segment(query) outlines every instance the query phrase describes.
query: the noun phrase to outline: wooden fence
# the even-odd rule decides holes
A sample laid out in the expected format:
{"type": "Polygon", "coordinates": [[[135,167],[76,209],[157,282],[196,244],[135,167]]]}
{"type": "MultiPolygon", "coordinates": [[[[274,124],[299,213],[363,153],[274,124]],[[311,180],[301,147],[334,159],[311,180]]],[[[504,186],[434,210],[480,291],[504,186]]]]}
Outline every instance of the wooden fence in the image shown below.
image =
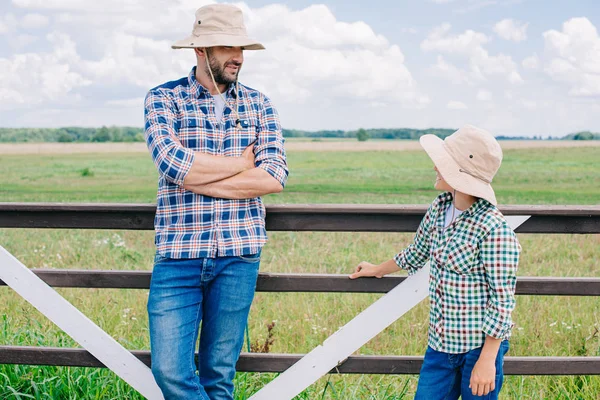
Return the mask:
{"type": "MultiPolygon", "coordinates": [[[[267,207],[267,227],[268,231],[415,232],[427,206],[368,205],[272,205],[267,207]]],[[[10,203],[0,203],[0,228],[108,229],[152,230],[155,211],[155,205],[108,204],[10,203]]],[[[600,206],[505,206],[500,208],[505,215],[528,215],[532,217],[517,229],[516,233],[573,234],[600,234],[600,206]]],[[[324,292],[385,293],[402,281],[404,277],[350,280],[346,275],[260,273],[256,291],[271,292],[324,292]]],[[[137,271],[42,270],[32,270],[52,287],[148,289],[150,282],[150,271],[137,271]]],[[[505,373],[509,375],[600,375],[600,357],[510,357],[505,358],[505,373]]],[[[60,366],[105,367],[84,349],[11,346],[0,346],[0,364],[56,365],[60,366]]],[[[594,296],[600,296],[600,278],[518,277],[517,295],[594,296]]],[[[423,356],[361,356],[350,357],[332,372],[364,374],[419,374],[423,356]]],[[[283,372],[301,358],[302,354],[242,353],[237,366],[238,371],[253,372],[283,372]]],[[[151,357],[148,351],[131,351],[149,366],[151,357]]]]}

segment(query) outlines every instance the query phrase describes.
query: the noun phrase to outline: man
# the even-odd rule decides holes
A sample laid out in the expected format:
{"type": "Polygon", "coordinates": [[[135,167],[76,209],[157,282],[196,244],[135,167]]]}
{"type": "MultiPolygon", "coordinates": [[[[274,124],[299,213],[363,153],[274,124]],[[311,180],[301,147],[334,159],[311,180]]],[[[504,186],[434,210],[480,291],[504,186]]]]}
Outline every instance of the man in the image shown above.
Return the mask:
{"type": "Polygon", "coordinates": [[[265,210],[259,195],[281,192],[288,174],[279,118],[269,99],[261,93],[238,83],[237,79],[243,62],[243,50],[265,49],[262,45],[247,37],[241,9],[230,5],[214,4],[197,9],[192,36],[176,43],[171,47],[194,49],[197,64],[187,77],[161,85],[149,91],[145,103],[145,135],[148,147],[159,173],[155,227],[157,252],[155,258],[148,304],[153,373],[166,399],[233,399],[233,380],[257,279],[261,250],[266,241],[265,210]],[[194,357],[201,322],[198,362],[194,357]]]}

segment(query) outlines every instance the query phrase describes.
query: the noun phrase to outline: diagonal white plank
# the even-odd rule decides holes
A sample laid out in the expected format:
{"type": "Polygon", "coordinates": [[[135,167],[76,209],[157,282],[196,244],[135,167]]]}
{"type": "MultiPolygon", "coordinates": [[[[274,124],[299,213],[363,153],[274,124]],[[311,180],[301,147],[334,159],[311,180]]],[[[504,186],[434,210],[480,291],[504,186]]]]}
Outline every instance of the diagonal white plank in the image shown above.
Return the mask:
{"type": "MultiPolygon", "coordinates": [[[[250,398],[250,400],[288,400],[299,394],[321,377],[340,364],[353,353],[428,296],[430,262],[415,274],[409,277],[358,315],[297,362],[250,398]]],[[[515,229],[527,220],[531,216],[508,216],[506,218],[510,226],[515,229]]]]}
{"type": "Polygon", "coordinates": [[[94,356],[145,397],[151,400],[163,400],[163,395],[156,383],[150,369],[65,299],[1,246],[0,247],[0,279],[14,290],[94,356]]]}

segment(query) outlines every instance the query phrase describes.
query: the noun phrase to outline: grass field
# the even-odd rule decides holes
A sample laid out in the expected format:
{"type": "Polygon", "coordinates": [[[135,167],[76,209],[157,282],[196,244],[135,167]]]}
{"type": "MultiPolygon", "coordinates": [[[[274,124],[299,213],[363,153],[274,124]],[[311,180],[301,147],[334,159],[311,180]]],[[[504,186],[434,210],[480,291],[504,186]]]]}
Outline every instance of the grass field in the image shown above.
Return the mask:
{"type": "MultiPolygon", "coordinates": [[[[359,203],[426,204],[434,198],[432,165],[423,151],[314,152],[290,149],[288,157],[291,175],[284,193],[265,197],[265,203],[359,203]]],[[[101,153],[93,154],[0,154],[0,202],[101,202],[154,203],[157,175],[148,155],[144,153],[101,153]]],[[[504,164],[494,182],[500,204],[600,204],[600,147],[505,150],[504,164]]],[[[154,249],[152,232],[0,229],[0,244],[31,268],[111,269],[150,270],[154,249]]],[[[273,352],[306,353],[380,296],[367,294],[294,294],[258,293],[252,307],[249,324],[250,343],[264,342],[268,324],[275,320],[273,352]]],[[[600,356],[600,298],[519,296],[510,354],[514,356],[600,356]]],[[[349,273],[360,260],[382,262],[411,242],[412,234],[275,232],[263,253],[262,272],[349,273]]],[[[141,399],[109,371],[98,369],[14,366],[0,366],[0,399],[141,399]]],[[[149,349],[145,290],[58,289],[60,293],[129,349],[149,349]]],[[[600,276],[600,237],[592,235],[519,235],[523,249],[520,276],[600,276]]],[[[2,315],[0,322],[0,343],[10,345],[76,347],[72,340],[7,288],[0,288],[2,315]]],[[[324,377],[297,398],[306,399],[412,399],[418,377],[414,376],[340,375],[324,377]]],[[[508,399],[599,399],[600,376],[552,377],[515,376],[507,377],[502,396],[508,399]]],[[[423,355],[426,345],[428,304],[421,304],[361,349],[358,354],[423,355]]],[[[272,374],[237,374],[235,399],[246,399],[276,375],[272,374]]]]}

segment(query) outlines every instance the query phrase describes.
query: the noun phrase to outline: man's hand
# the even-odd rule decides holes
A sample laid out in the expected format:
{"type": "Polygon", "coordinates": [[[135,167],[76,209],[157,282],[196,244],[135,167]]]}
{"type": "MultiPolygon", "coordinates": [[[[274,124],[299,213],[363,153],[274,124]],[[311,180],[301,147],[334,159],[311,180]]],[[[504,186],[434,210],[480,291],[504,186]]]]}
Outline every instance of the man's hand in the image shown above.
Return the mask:
{"type": "Polygon", "coordinates": [[[471,375],[469,388],[471,388],[473,395],[480,396],[486,395],[495,389],[495,379],[496,371],[494,359],[482,359],[480,356],[473,369],[471,375]]]}
{"type": "Polygon", "coordinates": [[[349,275],[350,279],[353,279],[361,277],[373,277],[381,278],[384,274],[379,270],[378,265],[373,264],[365,261],[361,261],[355,269],[355,271],[353,274],[349,275]]]}
{"type": "Polygon", "coordinates": [[[243,152],[241,156],[241,157],[246,163],[247,168],[245,169],[251,169],[255,167],[255,158],[254,149],[255,143],[253,143],[246,147],[246,148],[243,152]]]}

